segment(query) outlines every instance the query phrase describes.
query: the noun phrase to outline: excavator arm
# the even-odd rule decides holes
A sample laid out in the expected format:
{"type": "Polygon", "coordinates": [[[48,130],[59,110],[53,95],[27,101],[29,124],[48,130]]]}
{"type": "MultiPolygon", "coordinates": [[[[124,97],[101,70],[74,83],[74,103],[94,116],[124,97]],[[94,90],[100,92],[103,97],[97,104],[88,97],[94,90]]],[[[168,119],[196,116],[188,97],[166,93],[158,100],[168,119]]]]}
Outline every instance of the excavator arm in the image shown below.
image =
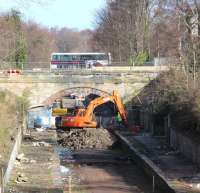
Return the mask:
{"type": "Polygon", "coordinates": [[[113,91],[113,99],[115,106],[116,106],[119,113],[122,119],[125,126],[128,127],[128,121],[125,109],[122,101],[119,95],[116,91],[113,91]]]}
{"type": "Polygon", "coordinates": [[[112,97],[113,96],[108,96],[104,97],[99,97],[91,101],[88,106],[86,110],[85,116],[88,117],[92,117],[93,112],[95,108],[110,101],[113,102],[112,97]]]}
{"type": "Polygon", "coordinates": [[[97,98],[92,101],[91,101],[86,110],[86,114],[85,115],[87,118],[92,119],[93,112],[95,108],[99,106],[108,102],[113,102],[116,107],[123,121],[124,125],[128,127],[128,122],[127,117],[123,103],[118,93],[116,92],[118,91],[113,91],[113,95],[112,96],[108,96],[100,97],[97,98]]]}

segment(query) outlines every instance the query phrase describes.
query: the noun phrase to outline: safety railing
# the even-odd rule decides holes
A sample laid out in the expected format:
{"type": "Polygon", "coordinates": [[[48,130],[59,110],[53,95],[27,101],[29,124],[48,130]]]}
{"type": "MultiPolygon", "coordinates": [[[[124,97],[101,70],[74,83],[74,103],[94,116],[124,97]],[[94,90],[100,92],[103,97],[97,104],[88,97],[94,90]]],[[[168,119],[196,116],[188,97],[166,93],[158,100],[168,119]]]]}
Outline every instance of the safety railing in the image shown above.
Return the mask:
{"type": "MultiPolygon", "coordinates": [[[[146,72],[155,71],[159,71],[166,70],[166,68],[170,66],[163,65],[157,66],[154,65],[154,62],[147,62],[141,65],[142,64],[135,64],[131,65],[126,62],[113,61],[109,66],[103,66],[87,68],[82,65],[75,64],[66,68],[52,69],[50,68],[50,64],[47,60],[46,62],[30,62],[25,65],[21,65],[21,68],[22,74],[27,75],[51,74],[57,75],[64,74],[70,74],[71,72],[80,74],[83,73],[89,74],[92,72],[96,73],[101,72],[99,73],[106,72],[110,73],[113,72],[121,72],[126,71],[124,72],[133,71],[148,71],[146,72]],[[33,66],[35,67],[30,67],[33,66]]],[[[16,69],[16,63],[4,62],[2,62],[2,64],[0,60],[0,77],[4,78],[7,76],[11,76],[15,74],[9,73],[7,72],[9,71],[13,71],[11,70],[16,69]]]]}

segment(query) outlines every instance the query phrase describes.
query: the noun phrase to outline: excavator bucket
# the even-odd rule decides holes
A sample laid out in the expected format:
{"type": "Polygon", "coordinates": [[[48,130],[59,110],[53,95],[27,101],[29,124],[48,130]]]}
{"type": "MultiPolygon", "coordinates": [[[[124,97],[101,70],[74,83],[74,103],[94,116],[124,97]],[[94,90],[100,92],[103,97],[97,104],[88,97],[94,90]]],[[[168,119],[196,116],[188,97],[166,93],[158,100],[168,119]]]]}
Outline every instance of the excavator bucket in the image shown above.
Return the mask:
{"type": "Polygon", "coordinates": [[[125,126],[128,127],[128,121],[126,113],[123,102],[122,102],[121,98],[118,93],[118,92],[114,90],[113,93],[114,100],[115,106],[116,106],[121,117],[123,121],[125,126]]]}

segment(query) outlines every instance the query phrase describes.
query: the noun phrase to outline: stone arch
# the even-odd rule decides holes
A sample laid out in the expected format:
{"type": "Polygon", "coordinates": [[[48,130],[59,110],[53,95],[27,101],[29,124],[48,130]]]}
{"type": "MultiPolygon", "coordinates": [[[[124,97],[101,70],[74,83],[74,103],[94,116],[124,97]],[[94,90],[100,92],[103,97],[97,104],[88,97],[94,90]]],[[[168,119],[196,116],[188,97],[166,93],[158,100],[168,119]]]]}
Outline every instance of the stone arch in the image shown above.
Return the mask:
{"type": "Polygon", "coordinates": [[[59,99],[72,93],[80,93],[86,96],[87,95],[93,93],[91,94],[95,94],[99,96],[111,95],[111,93],[98,89],[91,87],[70,87],[72,88],[63,89],[55,93],[46,99],[41,103],[44,105],[48,105],[52,104],[55,100],[59,99]]]}

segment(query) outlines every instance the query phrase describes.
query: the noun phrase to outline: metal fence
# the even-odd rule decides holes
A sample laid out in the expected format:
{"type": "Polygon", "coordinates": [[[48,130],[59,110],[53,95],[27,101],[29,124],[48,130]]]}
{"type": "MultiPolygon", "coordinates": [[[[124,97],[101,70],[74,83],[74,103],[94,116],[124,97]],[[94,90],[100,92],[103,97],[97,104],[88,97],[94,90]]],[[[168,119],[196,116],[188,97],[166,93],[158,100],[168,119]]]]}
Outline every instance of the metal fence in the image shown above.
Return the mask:
{"type": "MultiPolygon", "coordinates": [[[[9,69],[16,68],[16,66],[20,65],[22,69],[25,70],[36,69],[34,70],[40,69],[44,69],[42,68],[49,69],[50,67],[50,61],[34,61],[32,62],[30,61],[26,63],[19,63],[18,65],[14,62],[4,61],[0,61],[0,69],[9,69]]],[[[142,64],[136,63],[131,63],[133,64],[126,62],[128,61],[113,61],[107,66],[153,66],[155,65],[154,61],[152,61],[146,62],[142,64]]],[[[80,64],[76,64],[72,65],[69,65],[64,68],[68,69],[78,69],[91,68],[91,66],[80,64]]]]}
{"type": "MultiPolygon", "coordinates": [[[[131,72],[135,71],[146,72],[151,72],[155,71],[156,72],[164,70],[166,66],[159,65],[161,66],[155,66],[153,62],[147,62],[143,64],[144,65],[138,64],[130,65],[126,62],[113,61],[110,66],[104,66],[87,68],[80,65],[69,66],[68,68],[56,69],[52,69],[50,68],[50,64],[47,60],[46,62],[30,62],[25,65],[22,65],[22,70],[21,70],[23,75],[29,75],[27,76],[34,75],[52,75],[73,74],[92,74],[101,73],[101,74],[105,72],[110,73],[131,72]]],[[[5,62],[0,63],[0,78],[3,78],[8,77],[13,74],[8,71],[12,71],[12,69],[16,69],[16,64],[14,63],[7,62],[3,61],[5,62]]]]}

